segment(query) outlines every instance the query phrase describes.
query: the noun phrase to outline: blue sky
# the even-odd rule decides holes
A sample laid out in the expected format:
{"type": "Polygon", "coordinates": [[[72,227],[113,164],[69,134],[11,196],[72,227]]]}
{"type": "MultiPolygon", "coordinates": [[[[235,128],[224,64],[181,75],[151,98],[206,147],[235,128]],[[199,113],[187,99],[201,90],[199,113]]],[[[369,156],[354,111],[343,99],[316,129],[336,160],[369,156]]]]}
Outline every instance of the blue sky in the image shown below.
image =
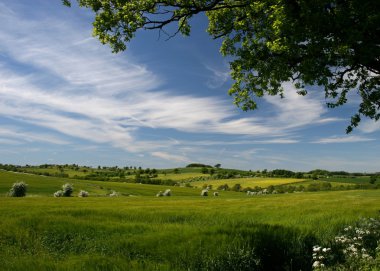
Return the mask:
{"type": "Polygon", "coordinates": [[[61,5],[61,1],[0,0],[0,163],[27,164],[55,163],[60,164],[139,166],[154,168],[166,168],[183,166],[191,162],[199,162],[213,165],[219,163],[224,167],[256,170],[282,168],[303,171],[319,168],[331,170],[362,171],[372,172],[380,170],[380,124],[369,120],[363,120],[359,128],[349,135],[345,135],[345,129],[359,101],[353,93],[350,103],[342,109],[327,110],[322,91],[314,86],[306,97],[297,96],[291,83],[285,83],[285,100],[278,97],[265,97],[258,100],[259,109],[252,112],[243,112],[234,106],[227,92],[232,82],[229,76],[228,61],[219,54],[220,41],[212,40],[205,31],[207,20],[203,17],[194,19],[191,37],[178,36],[167,41],[156,32],[139,32],[123,54],[112,54],[110,49],[91,36],[92,12],[75,7],[67,8],[61,5]]]}

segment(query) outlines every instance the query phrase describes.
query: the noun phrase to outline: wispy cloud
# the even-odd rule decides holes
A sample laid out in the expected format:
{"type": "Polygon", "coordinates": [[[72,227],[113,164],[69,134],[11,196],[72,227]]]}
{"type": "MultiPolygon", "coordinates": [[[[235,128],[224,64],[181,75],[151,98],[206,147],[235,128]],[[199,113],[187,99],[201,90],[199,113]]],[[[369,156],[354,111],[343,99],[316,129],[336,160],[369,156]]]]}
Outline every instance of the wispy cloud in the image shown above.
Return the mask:
{"type": "Polygon", "coordinates": [[[358,128],[360,131],[367,134],[368,133],[372,133],[380,130],[380,121],[375,122],[374,120],[365,120],[361,122],[358,128]]]}
{"type": "Polygon", "coordinates": [[[7,142],[11,144],[15,144],[16,142],[19,144],[23,142],[42,142],[61,145],[68,144],[69,144],[69,142],[58,137],[50,134],[42,133],[29,132],[29,131],[22,130],[16,127],[0,127],[0,136],[8,139],[3,139],[3,143],[7,142]]]}
{"type": "Polygon", "coordinates": [[[361,142],[374,141],[375,139],[361,136],[357,136],[351,135],[353,136],[335,136],[324,138],[319,139],[312,142],[313,143],[322,144],[341,143],[348,143],[361,142]]]}
{"type": "Polygon", "coordinates": [[[228,66],[221,67],[217,68],[209,66],[210,65],[205,65],[205,68],[212,73],[211,74],[211,75],[207,81],[206,84],[209,88],[213,88],[212,89],[221,87],[221,86],[227,82],[230,77],[230,71],[228,67],[228,66]]]}
{"type": "Polygon", "coordinates": [[[186,157],[181,155],[166,153],[168,152],[152,152],[151,155],[155,157],[156,157],[170,161],[179,162],[185,162],[185,163],[190,161],[189,158],[186,157]]]}

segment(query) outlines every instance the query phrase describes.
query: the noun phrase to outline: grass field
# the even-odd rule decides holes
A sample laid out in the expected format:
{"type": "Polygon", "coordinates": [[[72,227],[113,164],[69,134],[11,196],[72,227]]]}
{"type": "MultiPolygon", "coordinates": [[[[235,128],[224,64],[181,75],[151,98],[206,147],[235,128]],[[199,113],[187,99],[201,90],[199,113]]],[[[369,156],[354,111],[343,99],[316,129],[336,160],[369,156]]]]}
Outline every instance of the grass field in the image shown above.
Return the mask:
{"type": "Polygon", "coordinates": [[[172,197],[155,198],[155,193],[167,187],[161,186],[61,179],[0,171],[0,270],[197,270],[311,270],[312,245],[320,244],[336,235],[344,226],[362,217],[377,217],[380,210],[380,190],[361,190],[269,195],[258,197],[247,197],[244,193],[232,192],[222,192],[220,197],[199,197],[200,189],[176,187],[170,187],[174,193],[172,197]],[[52,194],[65,182],[73,183],[75,190],[84,189],[90,191],[90,198],[53,198],[52,194]],[[29,185],[28,196],[24,198],[12,198],[4,196],[14,181],[25,181],[29,185]],[[104,195],[111,189],[134,196],[111,198],[104,195]]]}
{"type": "Polygon", "coordinates": [[[243,188],[249,187],[254,188],[255,186],[259,186],[260,187],[265,188],[271,185],[275,186],[278,185],[292,184],[296,183],[300,183],[304,181],[303,179],[278,178],[238,178],[234,179],[211,180],[204,181],[200,181],[192,182],[191,185],[195,187],[199,187],[200,188],[205,185],[212,185],[214,190],[215,189],[221,185],[228,184],[229,188],[236,184],[240,184],[243,188]]]}

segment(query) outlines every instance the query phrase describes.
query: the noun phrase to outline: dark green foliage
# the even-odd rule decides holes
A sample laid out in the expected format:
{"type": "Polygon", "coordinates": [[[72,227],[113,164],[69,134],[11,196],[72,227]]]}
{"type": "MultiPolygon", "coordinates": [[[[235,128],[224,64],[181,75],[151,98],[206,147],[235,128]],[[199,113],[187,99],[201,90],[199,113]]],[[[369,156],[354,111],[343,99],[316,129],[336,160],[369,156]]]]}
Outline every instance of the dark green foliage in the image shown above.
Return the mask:
{"type": "Polygon", "coordinates": [[[27,184],[23,182],[17,182],[19,183],[14,183],[12,187],[9,192],[9,196],[14,197],[22,197],[26,196],[27,186],[27,184]]]}
{"type": "Polygon", "coordinates": [[[231,188],[232,191],[240,192],[242,190],[242,186],[239,184],[234,184],[231,188]]]}
{"type": "Polygon", "coordinates": [[[226,184],[218,186],[217,190],[219,190],[228,191],[229,189],[229,188],[228,184],[226,184]]]}
{"type": "Polygon", "coordinates": [[[198,163],[191,163],[192,164],[189,164],[185,167],[189,168],[194,167],[204,168],[202,167],[211,168],[211,166],[209,165],[198,163]]]}
{"type": "Polygon", "coordinates": [[[369,180],[370,184],[374,184],[377,180],[378,176],[374,175],[370,176],[370,182],[369,180]]]}
{"type": "Polygon", "coordinates": [[[72,184],[67,183],[62,186],[63,196],[65,197],[69,197],[71,196],[73,192],[73,188],[72,184]]]}
{"type": "Polygon", "coordinates": [[[201,173],[206,174],[209,172],[207,168],[206,167],[202,167],[201,172],[201,173]]]}

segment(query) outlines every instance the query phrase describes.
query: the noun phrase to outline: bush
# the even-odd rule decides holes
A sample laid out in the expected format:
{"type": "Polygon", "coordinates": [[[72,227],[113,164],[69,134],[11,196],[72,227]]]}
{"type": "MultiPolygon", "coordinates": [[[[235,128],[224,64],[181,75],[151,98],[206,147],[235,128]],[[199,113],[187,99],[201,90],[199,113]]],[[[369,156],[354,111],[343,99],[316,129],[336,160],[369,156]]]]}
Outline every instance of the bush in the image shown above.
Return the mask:
{"type": "Polygon", "coordinates": [[[59,190],[54,193],[54,197],[63,197],[64,193],[62,190],[59,190]]]}
{"type": "Polygon", "coordinates": [[[72,184],[67,183],[62,186],[63,194],[64,197],[70,197],[73,191],[73,187],[72,184]]]}
{"type": "Polygon", "coordinates": [[[26,183],[22,182],[17,182],[19,183],[14,183],[12,187],[9,192],[9,196],[14,197],[24,197],[26,195],[27,185],[26,183]]]}
{"type": "Polygon", "coordinates": [[[345,227],[343,231],[331,241],[326,247],[318,246],[319,245],[313,247],[313,266],[314,270],[380,270],[380,219],[368,218],[370,219],[362,219],[353,225],[345,227]]]}
{"type": "Polygon", "coordinates": [[[88,197],[89,195],[89,193],[87,191],[83,190],[82,190],[78,193],[78,197],[88,197]]]}

